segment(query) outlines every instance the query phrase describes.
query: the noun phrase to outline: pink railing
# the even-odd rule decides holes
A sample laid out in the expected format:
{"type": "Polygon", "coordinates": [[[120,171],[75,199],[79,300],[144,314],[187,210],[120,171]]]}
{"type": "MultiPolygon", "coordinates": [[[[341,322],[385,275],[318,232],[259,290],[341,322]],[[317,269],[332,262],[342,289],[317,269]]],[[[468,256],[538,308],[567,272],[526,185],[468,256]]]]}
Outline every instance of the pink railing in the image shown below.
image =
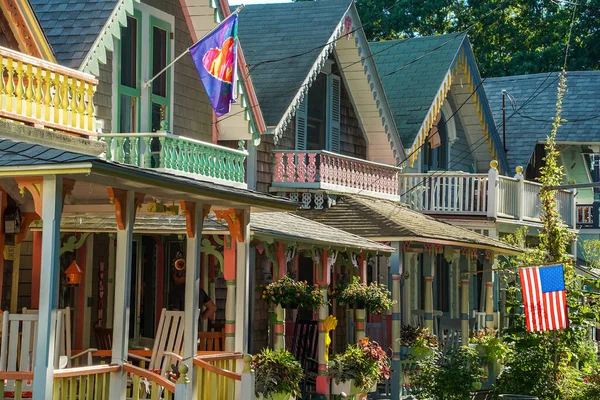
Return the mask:
{"type": "Polygon", "coordinates": [[[356,193],[379,194],[393,197],[398,195],[398,174],[401,169],[391,166],[372,162],[325,151],[288,151],[275,153],[275,168],[273,182],[283,184],[274,186],[301,187],[314,187],[327,188],[356,193]]]}

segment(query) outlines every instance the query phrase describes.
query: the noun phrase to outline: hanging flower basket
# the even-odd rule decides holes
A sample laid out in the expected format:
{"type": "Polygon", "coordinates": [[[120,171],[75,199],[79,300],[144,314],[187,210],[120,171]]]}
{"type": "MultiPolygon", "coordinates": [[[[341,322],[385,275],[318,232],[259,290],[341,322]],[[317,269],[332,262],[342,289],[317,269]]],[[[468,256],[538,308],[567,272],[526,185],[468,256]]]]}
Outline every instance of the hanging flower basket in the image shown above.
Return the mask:
{"type": "Polygon", "coordinates": [[[322,293],[317,285],[310,285],[305,281],[296,281],[285,275],[284,277],[261,288],[262,292],[261,297],[271,304],[279,305],[283,308],[290,308],[294,309],[299,308],[317,309],[321,305],[325,303],[322,293]]]}

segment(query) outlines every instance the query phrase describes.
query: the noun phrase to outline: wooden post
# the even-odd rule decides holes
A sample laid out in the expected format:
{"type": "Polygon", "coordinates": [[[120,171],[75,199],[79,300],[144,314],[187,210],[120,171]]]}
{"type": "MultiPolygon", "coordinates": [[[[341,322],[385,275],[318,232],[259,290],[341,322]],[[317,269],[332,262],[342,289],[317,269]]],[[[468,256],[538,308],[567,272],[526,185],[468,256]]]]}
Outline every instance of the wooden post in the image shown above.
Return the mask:
{"type": "MultiPolygon", "coordinates": [[[[111,363],[122,365],[127,356],[129,333],[130,294],[133,232],[135,205],[135,191],[125,191],[114,189],[115,195],[119,195],[119,199],[113,198],[116,206],[117,213],[122,221],[118,226],[116,237],[116,254],[114,288],[113,336],[111,363]]],[[[126,374],[122,369],[117,372],[111,373],[109,399],[125,399],[127,382],[126,374]]]]}
{"type": "Polygon", "coordinates": [[[244,364],[242,372],[240,400],[255,400],[255,379],[254,372],[251,368],[251,356],[245,353],[244,358],[244,364]]]}
{"type": "Polygon", "coordinates": [[[516,216],[519,221],[522,221],[525,215],[525,200],[524,177],[522,173],[524,168],[518,165],[515,170],[516,172],[515,178],[519,180],[518,185],[518,194],[517,199],[503,199],[503,201],[517,201],[517,216],[516,216]]]}
{"type": "Polygon", "coordinates": [[[434,331],[433,310],[433,284],[435,265],[435,257],[431,249],[428,251],[424,252],[423,272],[424,274],[424,322],[425,328],[429,329],[431,333],[438,334],[434,331]]]}
{"type": "Polygon", "coordinates": [[[249,223],[250,219],[250,210],[246,209],[241,212],[242,216],[240,223],[240,228],[243,238],[243,242],[236,242],[236,306],[235,313],[236,317],[235,326],[235,344],[234,351],[248,354],[250,324],[249,322],[251,317],[249,314],[250,297],[254,291],[250,288],[249,275],[249,263],[250,227],[249,223]]]}
{"type": "Polygon", "coordinates": [[[86,250],[85,253],[85,284],[84,288],[77,289],[83,292],[83,300],[79,303],[83,309],[83,313],[81,321],[83,336],[81,349],[85,349],[90,348],[90,340],[92,323],[91,306],[89,305],[87,300],[92,298],[92,286],[94,278],[93,273],[93,263],[94,255],[93,253],[95,236],[94,234],[90,234],[87,239],[85,245],[86,250]]]}
{"type": "Polygon", "coordinates": [[[488,173],[487,203],[487,216],[491,218],[496,218],[497,214],[497,203],[499,190],[498,189],[499,180],[498,182],[498,162],[495,160],[490,161],[490,169],[488,173]]]}
{"type": "Polygon", "coordinates": [[[469,298],[470,290],[469,292],[470,274],[470,258],[468,252],[462,251],[460,262],[461,284],[461,345],[467,345],[469,338],[469,327],[470,311],[469,298]]]}
{"type": "Polygon", "coordinates": [[[355,312],[355,317],[356,341],[358,342],[366,336],[365,331],[366,316],[366,312],[365,309],[356,309],[355,312]]]}
{"type": "Polygon", "coordinates": [[[42,219],[43,223],[42,234],[42,258],[40,272],[44,279],[40,284],[40,302],[37,341],[36,346],[36,356],[34,368],[33,400],[44,400],[52,397],[53,381],[55,341],[56,332],[55,325],[58,290],[60,230],[62,207],[62,176],[44,176],[42,186],[42,219]]]}
{"type": "Polygon", "coordinates": [[[225,320],[225,351],[234,351],[235,346],[236,306],[236,246],[235,239],[229,236],[224,236],[224,252],[223,256],[224,270],[224,278],[226,282],[227,293],[226,295],[225,320]]]}
{"type": "Polygon", "coordinates": [[[492,269],[494,263],[493,260],[493,253],[486,251],[486,258],[484,262],[484,272],[483,276],[485,284],[485,308],[486,314],[485,318],[486,322],[486,328],[494,329],[494,295],[493,291],[494,289],[494,281],[495,275],[492,269]]]}
{"type": "MultiPolygon", "coordinates": [[[[274,329],[275,333],[274,346],[276,350],[285,348],[285,310],[279,304],[275,308],[276,321],[274,329]]],[[[276,256],[277,260],[277,268],[273,268],[273,272],[277,280],[282,278],[287,273],[286,262],[285,247],[283,243],[279,242],[277,246],[276,256]]]]}
{"type": "Polygon", "coordinates": [[[318,375],[316,381],[316,388],[318,393],[329,396],[329,379],[325,352],[327,351],[325,340],[325,335],[330,334],[325,331],[324,322],[329,314],[329,307],[327,303],[328,299],[328,290],[331,276],[328,261],[328,252],[323,250],[320,257],[320,263],[314,265],[318,269],[316,282],[323,297],[325,304],[320,305],[318,309],[318,315],[319,319],[318,324],[318,375]]]}
{"type": "Polygon", "coordinates": [[[392,299],[396,302],[393,306],[392,311],[391,326],[392,339],[392,356],[391,365],[392,369],[391,390],[391,399],[400,399],[400,384],[401,365],[400,352],[400,344],[399,340],[401,332],[401,278],[403,271],[403,264],[404,256],[400,242],[392,242],[391,246],[395,248],[395,252],[392,254],[390,262],[390,271],[392,275],[392,299]]]}
{"type": "MultiPolygon", "coordinates": [[[[199,309],[200,272],[201,244],[204,216],[202,203],[180,202],[185,213],[187,230],[186,258],[185,301],[184,311],[185,311],[183,354],[182,355],[185,366],[180,366],[180,371],[184,370],[187,375],[187,371],[193,371],[193,357],[197,353],[199,309]]],[[[197,383],[196,374],[192,373],[186,383],[185,397],[180,398],[190,400],[197,394],[197,383]],[[191,385],[186,385],[188,381],[191,385]]]]}
{"type": "MultiPolygon", "coordinates": [[[[192,394],[190,390],[190,381],[188,376],[189,369],[187,363],[180,363],[178,367],[179,374],[180,374],[178,379],[176,382],[175,387],[174,400],[185,400],[189,399],[192,394]]],[[[193,373],[190,375],[194,375],[193,373]]]]}
{"type": "Polygon", "coordinates": [[[42,231],[32,231],[33,238],[32,247],[32,272],[31,295],[31,309],[39,309],[39,303],[40,278],[42,243],[42,231]]]}

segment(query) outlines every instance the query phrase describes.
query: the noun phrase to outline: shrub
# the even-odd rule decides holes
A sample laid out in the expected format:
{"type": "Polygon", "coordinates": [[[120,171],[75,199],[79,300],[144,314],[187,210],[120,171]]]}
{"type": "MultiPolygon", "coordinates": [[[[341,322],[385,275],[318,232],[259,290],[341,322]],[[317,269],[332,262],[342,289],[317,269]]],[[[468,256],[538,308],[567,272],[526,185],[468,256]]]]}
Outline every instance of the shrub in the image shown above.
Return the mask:
{"type": "Polygon", "coordinates": [[[391,294],[386,285],[380,284],[373,282],[369,284],[359,282],[358,277],[354,277],[353,282],[342,288],[336,290],[336,299],[342,304],[348,305],[357,308],[364,308],[368,313],[380,314],[384,312],[389,311],[395,302],[391,300],[391,294]]]}
{"type": "Polygon", "coordinates": [[[269,349],[264,349],[258,354],[253,356],[251,365],[255,372],[255,394],[257,397],[261,395],[265,398],[269,398],[273,393],[284,393],[296,396],[300,396],[300,389],[299,384],[303,377],[303,371],[300,364],[289,351],[283,350],[273,351],[269,349]]]}

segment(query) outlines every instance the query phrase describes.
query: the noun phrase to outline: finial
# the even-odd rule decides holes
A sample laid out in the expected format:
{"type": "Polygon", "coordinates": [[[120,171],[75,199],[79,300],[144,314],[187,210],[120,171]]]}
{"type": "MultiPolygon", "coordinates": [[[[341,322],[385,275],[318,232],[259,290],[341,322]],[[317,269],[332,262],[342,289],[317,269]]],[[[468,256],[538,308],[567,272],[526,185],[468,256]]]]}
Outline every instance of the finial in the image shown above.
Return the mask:
{"type": "Polygon", "coordinates": [[[242,373],[250,373],[251,371],[251,365],[252,357],[248,354],[244,354],[243,358],[244,362],[244,365],[242,373]]]}
{"type": "Polygon", "coordinates": [[[496,169],[498,166],[498,161],[496,160],[492,160],[490,163],[490,167],[496,169]]]}
{"type": "Polygon", "coordinates": [[[246,150],[245,149],[244,146],[245,144],[243,140],[239,140],[238,143],[238,149],[242,151],[246,150]]]}
{"type": "Polygon", "coordinates": [[[180,363],[178,367],[179,374],[179,378],[176,383],[179,384],[186,384],[190,383],[189,379],[187,378],[187,374],[189,370],[188,366],[184,363],[180,363]]]}
{"type": "Polygon", "coordinates": [[[515,169],[516,173],[518,174],[522,174],[523,170],[523,167],[521,166],[517,166],[515,169]]]}

